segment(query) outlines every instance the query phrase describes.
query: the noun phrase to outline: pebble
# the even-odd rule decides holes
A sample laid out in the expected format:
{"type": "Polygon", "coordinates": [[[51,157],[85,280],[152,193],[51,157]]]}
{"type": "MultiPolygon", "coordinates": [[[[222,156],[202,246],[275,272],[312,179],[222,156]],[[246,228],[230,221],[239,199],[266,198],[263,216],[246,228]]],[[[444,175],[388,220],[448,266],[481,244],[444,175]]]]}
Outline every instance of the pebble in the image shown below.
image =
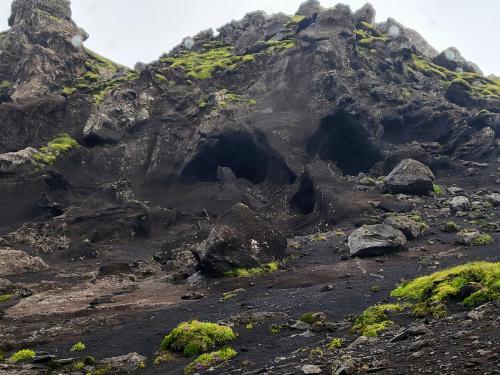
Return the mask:
{"type": "Polygon", "coordinates": [[[304,365],[301,369],[302,373],[307,375],[308,374],[318,374],[322,373],[322,371],[320,367],[315,365],[304,365]]]}

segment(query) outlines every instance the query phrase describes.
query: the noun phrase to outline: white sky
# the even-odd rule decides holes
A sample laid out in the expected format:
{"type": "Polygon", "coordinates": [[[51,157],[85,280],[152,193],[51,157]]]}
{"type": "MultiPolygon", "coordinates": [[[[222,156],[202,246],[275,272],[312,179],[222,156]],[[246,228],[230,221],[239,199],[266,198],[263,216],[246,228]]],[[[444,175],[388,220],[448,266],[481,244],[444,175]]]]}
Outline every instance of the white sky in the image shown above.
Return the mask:
{"type": "MultiPolygon", "coordinates": [[[[270,13],[281,12],[293,14],[303,0],[72,0],[73,19],[91,35],[85,46],[115,61],[133,67],[136,61],[150,62],[179,43],[185,36],[192,35],[209,27],[216,28],[234,19],[240,19],[246,12],[260,9],[270,13]]],[[[500,48],[498,42],[500,35],[499,27],[500,0],[370,0],[377,11],[377,23],[391,17],[421,33],[436,49],[442,50],[450,46],[456,46],[466,58],[478,64],[486,74],[500,75],[500,48]]],[[[11,0],[0,0],[0,31],[7,28],[11,0]]],[[[322,0],[322,5],[328,7],[340,2],[346,3],[354,10],[360,8],[367,0],[322,0]]]]}

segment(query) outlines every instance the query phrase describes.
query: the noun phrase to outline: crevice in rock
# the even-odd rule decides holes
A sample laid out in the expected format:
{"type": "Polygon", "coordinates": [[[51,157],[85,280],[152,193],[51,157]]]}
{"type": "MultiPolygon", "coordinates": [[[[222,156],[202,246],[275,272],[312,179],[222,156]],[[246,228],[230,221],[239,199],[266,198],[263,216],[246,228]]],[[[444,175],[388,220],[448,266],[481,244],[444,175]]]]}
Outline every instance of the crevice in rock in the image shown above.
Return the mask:
{"type": "Polygon", "coordinates": [[[309,157],[313,158],[317,157],[322,160],[327,161],[332,161],[342,170],[344,174],[352,175],[356,175],[361,172],[367,172],[382,158],[379,150],[370,140],[368,134],[360,122],[342,111],[336,114],[325,118],[321,122],[319,129],[309,141],[307,145],[307,150],[309,157]]]}
{"type": "Polygon", "coordinates": [[[293,210],[301,214],[305,215],[309,214],[313,212],[316,204],[316,194],[313,183],[309,175],[305,174],[301,179],[298,191],[293,195],[290,201],[290,205],[293,210]]]}

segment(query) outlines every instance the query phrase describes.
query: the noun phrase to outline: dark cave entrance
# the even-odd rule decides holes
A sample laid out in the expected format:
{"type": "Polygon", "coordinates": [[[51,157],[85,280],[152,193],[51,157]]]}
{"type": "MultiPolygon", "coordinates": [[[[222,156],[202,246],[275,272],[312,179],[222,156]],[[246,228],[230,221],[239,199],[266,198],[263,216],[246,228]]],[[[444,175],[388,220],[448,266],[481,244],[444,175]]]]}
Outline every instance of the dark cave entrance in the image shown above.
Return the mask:
{"type": "Polygon", "coordinates": [[[305,215],[309,214],[313,212],[316,204],[316,195],[313,183],[311,179],[308,175],[304,175],[300,181],[300,185],[298,190],[293,196],[290,201],[290,204],[293,209],[301,214],[305,215]]]}
{"type": "Polygon", "coordinates": [[[217,167],[228,167],[232,170],[236,177],[247,180],[255,184],[259,184],[265,181],[268,174],[270,159],[267,151],[262,147],[256,144],[250,135],[242,133],[237,133],[229,135],[225,135],[209,141],[193,160],[186,165],[181,174],[181,181],[188,183],[217,181],[217,167]]]}
{"type": "Polygon", "coordinates": [[[362,172],[368,172],[381,158],[379,150],[369,139],[369,135],[357,120],[343,112],[340,112],[336,114],[323,119],[318,130],[308,143],[307,147],[307,151],[310,157],[318,157],[322,160],[327,161],[333,161],[346,175],[356,175],[362,172]]]}

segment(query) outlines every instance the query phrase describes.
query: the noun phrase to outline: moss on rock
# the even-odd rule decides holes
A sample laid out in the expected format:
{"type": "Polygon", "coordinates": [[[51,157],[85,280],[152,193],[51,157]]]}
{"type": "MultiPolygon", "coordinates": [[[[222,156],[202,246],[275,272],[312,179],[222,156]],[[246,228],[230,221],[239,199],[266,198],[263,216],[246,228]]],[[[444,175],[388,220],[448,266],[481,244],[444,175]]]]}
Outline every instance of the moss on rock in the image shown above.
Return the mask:
{"type": "Polygon", "coordinates": [[[215,323],[201,322],[194,320],[193,321],[181,323],[166,336],[161,344],[161,350],[170,350],[183,353],[187,357],[203,353],[211,349],[216,346],[226,344],[232,340],[236,339],[236,335],[230,327],[220,325],[215,323]]]}
{"type": "Polygon", "coordinates": [[[39,163],[46,165],[50,165],[54,164],[57,159],[60,155],[80,146],[77,141],[67,134],[61,134],[51,141],[45,147],[41,147],[37,152],[33,154],[33,159],[39,163]]]}
{"type": "Polygon", "coordinates": [[[389,313],[403,312],[405,306],[398,304],[381,304],[379,305],[371,306],[360,315],[356,319],[353,326],[353,330],[364,336],[371,337],[377,336],[381,331],[385,330],[393,324],[393,321],[389,319],[388,314],[389,313]]]}
{"type": "Polygon", "coordinates": [[[236,356],[237,352],[233,349],[229,347],[227,347],[214,352],[202,354],[198,357],[192,362],[187,366],[185,367],[184,372],[186,375],[193,374],[202,370],[206,370],[212,367],[220,365],[230,360],[236,356]]]}
{"type": "Polygon", "coordinates": [[[477,306],[486,302],[500,299],[500,262],[495,263],[487,262],[473,262],[436,272],[430,275],[419,277],[401,285],[391,292],[392,297],[414,300],[419,302],[428,304],[440,302],[447,300],[451,298],[462,302],[467,307],[477,306]]]}

